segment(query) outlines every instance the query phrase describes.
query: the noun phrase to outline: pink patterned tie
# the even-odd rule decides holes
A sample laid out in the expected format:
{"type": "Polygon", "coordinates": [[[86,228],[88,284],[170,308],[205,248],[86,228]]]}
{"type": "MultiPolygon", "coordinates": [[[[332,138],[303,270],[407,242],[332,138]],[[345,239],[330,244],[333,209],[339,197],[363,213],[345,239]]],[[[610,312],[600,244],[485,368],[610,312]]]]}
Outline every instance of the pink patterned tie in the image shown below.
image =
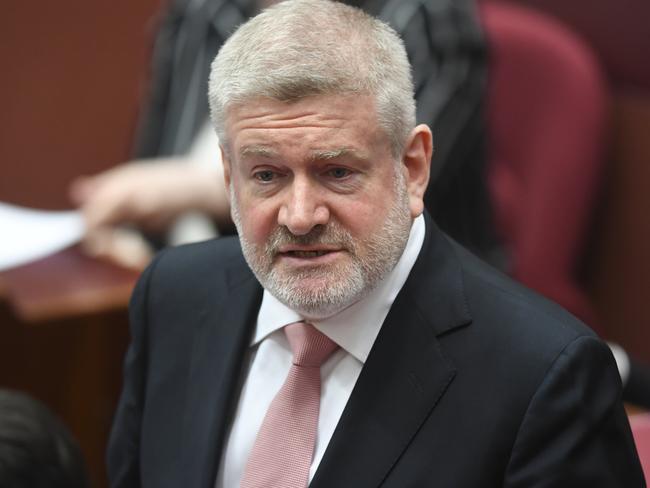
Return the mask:
{"type": "Polygon", "coordinates": [[[334,351],[338,346],[326,336],[317,330],[313,325],[301,322],[288,325],[284,329],[293,353],[293,363],[283,385],[274,398],[267,411],[246,466],[240,488],[305,488],[308,483],[310,468],[315,445],[320,402],[320,366],[334,351]]]}

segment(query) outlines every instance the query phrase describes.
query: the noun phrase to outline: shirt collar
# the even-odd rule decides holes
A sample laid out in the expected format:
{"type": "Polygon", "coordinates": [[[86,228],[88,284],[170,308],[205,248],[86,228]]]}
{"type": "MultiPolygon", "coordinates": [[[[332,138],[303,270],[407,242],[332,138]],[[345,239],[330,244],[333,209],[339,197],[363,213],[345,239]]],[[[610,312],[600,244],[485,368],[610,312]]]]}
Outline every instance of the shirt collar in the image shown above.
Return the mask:
{"type": "MultiPolygon", "coordinates": [[[[414,220],[406,246],[402,255],[394,268],[367,296],[338,313],[326,319],[312,322],[316,328],[361,362],[365,362],[384,321],[394,301],[405,282],[415,262],[423,244],[425,231],[424,217],[420,215],[414,220]]],[[[300,315],[279,301],[265,289],[257,320],[256,330],[251,345],[257,344],[272,333],[288,324],[303,320],[300,315]]]]}

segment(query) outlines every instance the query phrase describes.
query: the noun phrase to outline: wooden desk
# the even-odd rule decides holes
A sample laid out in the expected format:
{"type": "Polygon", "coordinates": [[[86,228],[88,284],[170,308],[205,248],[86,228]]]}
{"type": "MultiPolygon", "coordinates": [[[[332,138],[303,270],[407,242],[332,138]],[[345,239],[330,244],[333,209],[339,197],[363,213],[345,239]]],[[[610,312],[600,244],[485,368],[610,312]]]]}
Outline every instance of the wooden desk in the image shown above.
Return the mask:
{"type": "Polygon", "coordinates": [[[46,404],[68,425],[80,444],[85,455],[93,488],[107,487],[104,458],[106,444],[121,385],[122,363],[128,340],[127,302],[138,273],[85,257],[78,249],[72,248],[35,263],[0,274],[0,386],[25,391],[46,404]]]}
{"type": "Polygon", "coordinates": [[[138,273],[107,262],[87,257],[76,247],[72,247],[49,257],[17,268],[0,273],[0,295],[7,300],[17,316],[22,320],[29,323],[44,322],[56,319],[76,317],[118,309],[125,309],[138,273]]]}

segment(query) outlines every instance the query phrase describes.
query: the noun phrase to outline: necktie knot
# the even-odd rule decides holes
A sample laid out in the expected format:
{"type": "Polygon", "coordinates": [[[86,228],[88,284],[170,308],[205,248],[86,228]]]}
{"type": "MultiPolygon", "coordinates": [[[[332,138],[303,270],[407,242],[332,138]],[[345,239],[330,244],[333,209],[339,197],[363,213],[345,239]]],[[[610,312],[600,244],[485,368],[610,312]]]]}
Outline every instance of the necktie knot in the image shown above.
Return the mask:
{"type": "Polygon", "coordinates": [[[284,330],[290,344],[293,354],[293,363],[298,366],[309,367],[320,367],[323,362],[338,348],[337,344],[315,328],[312,324],[298,322],[286,326],[284,330]]]}

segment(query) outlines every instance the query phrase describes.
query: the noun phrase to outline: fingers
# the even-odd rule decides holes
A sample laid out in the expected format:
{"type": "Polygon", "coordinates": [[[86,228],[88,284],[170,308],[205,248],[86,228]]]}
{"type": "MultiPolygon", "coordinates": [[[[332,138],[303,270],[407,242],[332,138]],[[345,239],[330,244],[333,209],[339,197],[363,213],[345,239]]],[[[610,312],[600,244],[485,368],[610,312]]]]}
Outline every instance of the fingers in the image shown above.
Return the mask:
{"type": "Polygon", "coordinates": [[[95,185],[90,189],[91,193],[87,195],[81,206],[81,210],[88,228],[93,230],[132,222],[132,214],[135,209],[131,194],[133,190],[125,183],[124,185],[118,180],[105,180],[100,184],[95,185]]]}
{"type": "Polygon", "coordinates": [[[103,228],[87,233],[82,242],[82,248],[88,255],[103,259],[107,259],[121,266],[133,269],[140,270],[144,269],[150,261],[154,252],[152,248],[140,234],[133,230],[121,228],[103,228]]]}
{"type": "Polygon", "coordinates": [[[161,206],[155,201],[151,201],[152,197],[156,198],[159,193],[167,191],[154,181],[157,169],[156,165],[142,164],[125,164],[91,177],[80,177],[73,182],[70,190],[71,198],[78,204],[86,222],[89,231],[125,224],[133,224],[138,225],[145,224],[151,214],[156,213],[161,206]]]}
{"type": "Polygon", "coordinates": [[[69,188],[69,197],[75,205],[80,206],[84,204],[92,194],[97,185],[95,177],[85,176],[80,176],[73,180],[69,188]]]}
{"type": "Polygon", "coordinates": [[[229,210],[222,180],[216,170],[197,167],[189,163],[176,160],[166,160],[153,164],[149,162],[139,162],[122,165],[93,177],[81,177],[74,181],[70,190],[71,198],[79,205],[90,231],[127,224],[151,231],[163,231],[181,215],[189,211],[205,212],[218,221],[228,220],[229,210]]]}

